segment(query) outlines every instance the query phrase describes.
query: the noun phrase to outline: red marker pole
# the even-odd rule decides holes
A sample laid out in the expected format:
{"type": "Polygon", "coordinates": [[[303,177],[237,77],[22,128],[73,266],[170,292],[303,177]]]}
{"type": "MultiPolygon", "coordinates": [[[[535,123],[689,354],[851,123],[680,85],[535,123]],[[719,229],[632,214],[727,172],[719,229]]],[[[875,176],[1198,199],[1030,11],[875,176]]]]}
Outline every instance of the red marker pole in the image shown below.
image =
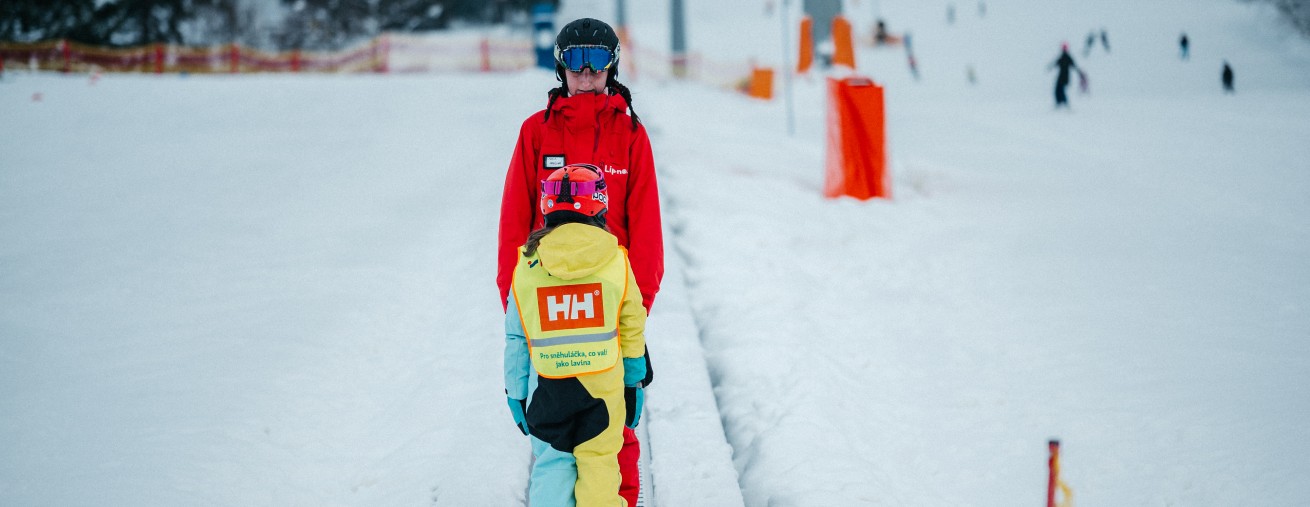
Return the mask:
{"type": "Polygon", "coordinates": [[[69,73],[71,70],[71,62],[72,56],[70,44],[67,40],[60,40],[60,49],[64,61],[62,71],[64,73],[69,73]]]}
{"type": "Polygon", "coordinates": [[[1049,475],[1046,507],[1056,507],[1055,497],[1059,479],[1059,464],[1058,460],[1059,454],[1059,440],[1052,440],[1048,442],[1050,456],[1048,462],[1049,475]]]}
{"type": "Polygon", "coordinates": [[[481,57],[480,68],[483,73],[491,71],[490,54],[490,46],[489,41],[485,36],[480,43],[480,53],[481,57]]]}

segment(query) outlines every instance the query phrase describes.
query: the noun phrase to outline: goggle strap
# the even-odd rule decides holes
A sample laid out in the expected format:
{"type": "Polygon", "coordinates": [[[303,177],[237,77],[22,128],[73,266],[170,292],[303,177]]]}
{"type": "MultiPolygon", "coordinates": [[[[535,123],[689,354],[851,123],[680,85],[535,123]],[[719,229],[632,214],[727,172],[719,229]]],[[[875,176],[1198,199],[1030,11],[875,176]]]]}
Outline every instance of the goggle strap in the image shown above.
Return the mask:
{"type": "MultiPolygon", "coordinates": [[[[570,182],[570,195],[589,195],[594,194],[600,188],[605,188],[602,186],[598,186],[599,181],[590,181],[586,182],[570,182]]],[[[561,181],[542,181],[542,192],[551,195],[560,195],[563,188],[561,181]]]]}

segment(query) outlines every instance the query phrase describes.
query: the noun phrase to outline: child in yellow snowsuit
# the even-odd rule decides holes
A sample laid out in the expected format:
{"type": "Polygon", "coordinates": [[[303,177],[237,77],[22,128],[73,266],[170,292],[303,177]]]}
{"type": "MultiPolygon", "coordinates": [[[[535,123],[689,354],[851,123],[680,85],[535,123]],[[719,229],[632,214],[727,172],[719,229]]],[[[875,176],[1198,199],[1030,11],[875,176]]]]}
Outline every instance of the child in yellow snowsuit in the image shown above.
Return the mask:
{"type": "Polygon", "coordinates": [[[618,453],[623,443],[622,428],[640,414],[642,396],[636,396],[638,407],[625,407],[624,387],[640,389],[646,373],[644,331],[646,315],[627,254],[603,225],[607,201],[602,171],[588,164],[574,164],[555,171],[542,184],[540,206],[546,225],[530,235],[515,268],[506,317],[505,377],[508,402],[517,426],[531,437],[534,456],[528,503],[534,507],[627,506],[619,494],[620,476],[618,453]]]}

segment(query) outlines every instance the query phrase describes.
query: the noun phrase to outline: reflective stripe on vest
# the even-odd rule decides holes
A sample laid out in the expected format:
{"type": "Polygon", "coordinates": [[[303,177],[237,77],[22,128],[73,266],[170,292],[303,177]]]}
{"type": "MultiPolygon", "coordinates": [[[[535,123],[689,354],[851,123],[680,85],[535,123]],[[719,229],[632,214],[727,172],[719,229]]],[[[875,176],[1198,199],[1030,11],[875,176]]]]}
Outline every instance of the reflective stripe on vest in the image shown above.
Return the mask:
{"type": "Polygon", "coordinates": [[[628,266],[626,250],[619,248],[623,255],[617,255],[593,275],[573,280],[565,280],[549,275],[540,263],[539,256],[523,257],[521,249],[511,286],[528,344],[532,365],[539,375],[548,378],[565,378],[602,372],[613,368],[621,359],[618,336],[618,319],[627,290],[628,266]]]}

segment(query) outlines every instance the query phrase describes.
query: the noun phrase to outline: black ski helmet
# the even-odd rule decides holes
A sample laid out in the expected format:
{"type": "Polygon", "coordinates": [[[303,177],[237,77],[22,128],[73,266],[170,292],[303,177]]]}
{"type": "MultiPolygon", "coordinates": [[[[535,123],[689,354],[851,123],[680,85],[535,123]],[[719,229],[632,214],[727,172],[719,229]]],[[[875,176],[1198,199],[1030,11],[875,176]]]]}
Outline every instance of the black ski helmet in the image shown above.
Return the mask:
{"type": "Polygon", "coordinates": [[[555,43],[554,52],[556,59],[556,66],[557,76],[560,81],[564,80],[564,67],[560,60],[560,55],[563,50],[573,46],[586,45],[602,46],[607,48],[614,54],[614,61],[607,81],[613,81],[617,75],[620,52],[619,36],[609,24],[594,18],[580,18],[565,25],[558,34],[555,43]]]}

